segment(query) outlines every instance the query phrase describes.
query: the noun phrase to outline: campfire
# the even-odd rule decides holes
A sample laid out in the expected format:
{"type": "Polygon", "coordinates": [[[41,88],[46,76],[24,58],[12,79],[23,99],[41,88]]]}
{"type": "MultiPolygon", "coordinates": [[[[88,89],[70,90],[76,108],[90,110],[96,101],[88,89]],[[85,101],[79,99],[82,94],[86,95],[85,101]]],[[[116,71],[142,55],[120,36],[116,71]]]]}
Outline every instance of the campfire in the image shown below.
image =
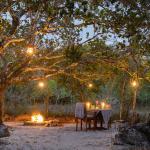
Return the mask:
{"type": "Polygon", "coordinates": [[[43,123],[44,121],[44,117],[40,114],[36,114],[31,116],[31,121],[34,123],[43,123]]]}
{"type": "Polygon", "coordinates": [[[48,122],[44,120],[44,116],[39,113],[35,114],[34,113],[31,117],[31,120],[27,121],[24,122],[24,125],[32,125],[30,126],[34,125],[32,126],[36,125],[34,126],[39,125],[44,125],[48,122]]]}
{"type": "Polygon", "coordinates": [[[45,120],[43,116],[39,113],[35,114],[34,113],[31,117],[31,120],[30,121],[26,121],[25,120],[24,125],[31,126],[43,126],[43,125],[47,127],[49,127],[52,126],[50,127],[54,126],[52,127],[58,126],[62,126],[62,123],[58,120],[57,119],[45,120]]]}

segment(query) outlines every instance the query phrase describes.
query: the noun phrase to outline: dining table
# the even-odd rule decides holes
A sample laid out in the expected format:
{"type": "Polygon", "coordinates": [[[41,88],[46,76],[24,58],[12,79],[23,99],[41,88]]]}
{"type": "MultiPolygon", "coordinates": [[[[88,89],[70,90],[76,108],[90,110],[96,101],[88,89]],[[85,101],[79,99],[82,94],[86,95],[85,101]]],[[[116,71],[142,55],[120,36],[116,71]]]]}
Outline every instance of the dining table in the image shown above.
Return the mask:
{"type": "Polygon", "coordinates": [[[108,129],[109,128],[109,124],[111,119],[112,113],[112,109],[91,109],[87,111],[87,114],[93,114],[94,118],[95,118],[94,121],[94,129],[100,129],[98,128],[103,129],[108,129]],[[98,122],[100,122],[100,127],[97,126],[98,122]]]}

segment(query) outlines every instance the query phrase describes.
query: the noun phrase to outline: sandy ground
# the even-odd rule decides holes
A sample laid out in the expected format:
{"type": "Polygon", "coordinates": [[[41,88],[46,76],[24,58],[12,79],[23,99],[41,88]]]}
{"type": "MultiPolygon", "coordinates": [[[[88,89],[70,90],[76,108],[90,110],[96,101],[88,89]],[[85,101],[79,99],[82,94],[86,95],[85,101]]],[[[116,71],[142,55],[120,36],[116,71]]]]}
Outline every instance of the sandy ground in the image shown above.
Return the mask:
{"type": "Polygon", "coordinates": [[[73,124],[66,124],[62,127],[39,127],[27,126],[23,126],[22,123],[5,123],[8,125],[12,127],[11,132],[11,136],[6,138],[1,138],[0,141],[0,150],[111,150],[112,148],[112,139],[114,136],[115,132],[113,128],[109,130],[93,131],[80,131],[76,132],[75,129],[75,125],[73,124]]]}

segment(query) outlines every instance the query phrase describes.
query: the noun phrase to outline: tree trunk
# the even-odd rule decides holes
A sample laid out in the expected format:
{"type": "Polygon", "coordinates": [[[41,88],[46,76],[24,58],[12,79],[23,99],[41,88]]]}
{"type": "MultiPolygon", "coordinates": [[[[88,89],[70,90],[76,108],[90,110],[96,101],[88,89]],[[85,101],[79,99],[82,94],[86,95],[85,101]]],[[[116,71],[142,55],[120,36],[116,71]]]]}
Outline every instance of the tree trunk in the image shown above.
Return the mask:
{"type": "Polygon", "coordinates": [[[5,90],[6,89],[2,88],[0,90],[0,124],[4,123],[3,122],[3,118],[4,110],[4,94],[5,90]]]}
{"type": "Polygon", "coordinates": [[[45,100],[45,118],[49,117],[48,116],[49,110],[49,97],[46,97],[45,100]]]}
{"type": "Polygon", "coordinates": [[[83,84],[82,86],[81,84],[80,90],[79,94],[80,92],[80,101],[83,102],[85,101],[84,90],[83,84]]]}
{"type": "Polygon", "coordinates": [[[135,88],[134,91],[133,100],[133,104],[132,108],[133,114],[135,112],[136,104],[137,91],[137,88],[135,88]]]}
{"type": "Polygon", "coordinates": [[[123,110],[124,101],[125,97],[124,98],[125,91],[125,87],[126,83],[125,85],[126,81],[124,79],[121,92],[121,96],[120,107],[120,120],[122,120],[122,116],[123,110]]]}

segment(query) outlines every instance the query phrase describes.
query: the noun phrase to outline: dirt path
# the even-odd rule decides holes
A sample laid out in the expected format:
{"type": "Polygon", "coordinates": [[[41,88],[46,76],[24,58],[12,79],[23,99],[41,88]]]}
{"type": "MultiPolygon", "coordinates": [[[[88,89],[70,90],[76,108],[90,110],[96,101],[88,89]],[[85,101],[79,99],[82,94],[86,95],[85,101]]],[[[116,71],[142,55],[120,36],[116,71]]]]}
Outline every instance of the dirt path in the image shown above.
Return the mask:
{"type": "Polygon", "coordinates": [[[0,139],[0,150],[111,150],[111,139],[114,135],[116,133],[112,130],[114,129],[99,131],[87,131],[89,132],[82,131],[76,132],[75,129],[75,125],[71,124],[67,124],[62,127],[34,127],[24,126],[23,127],[21,123],[7,123],[8,125],[12,127],[11,132],[11,136],[9,137],[0,139]]]}

